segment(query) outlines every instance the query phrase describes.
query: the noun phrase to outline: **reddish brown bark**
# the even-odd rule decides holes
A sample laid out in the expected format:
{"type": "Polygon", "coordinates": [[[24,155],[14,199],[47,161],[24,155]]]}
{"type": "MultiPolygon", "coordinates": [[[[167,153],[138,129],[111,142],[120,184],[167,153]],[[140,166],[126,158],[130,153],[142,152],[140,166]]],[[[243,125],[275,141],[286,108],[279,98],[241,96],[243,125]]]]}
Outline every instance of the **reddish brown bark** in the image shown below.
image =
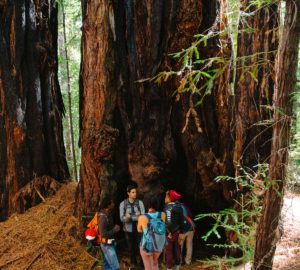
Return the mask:
{"type": "Polygon", "coordinates": [[[101,193],[114,193],[116,189],[115,183],[112,179],[113,173],[113,164],[112,159],[115,142],[119,131],[113,128],[114,113],[116,105],[117,95],[117,71],[116,44],[115,13],[112,1],[103,0],[99,1],[85,1],[83,7],[83,16],[82,57],[80,83],[80,143],[82,150],[82,155],[80,171],[80,175],[81,179],[77,193],[77,213],[96,211],[101,193]]]}
{"type": "Polygon", "coordinates": [[[254,265],[253,269],[258,270],[263,270],[272,269],[274,255],[279,234],[277,233],[283,199],[283,191],[286,174],[286,168],[290,136],[290,129],[292,114],[292,106],[290,96],[293,92],[296,84],[296,75],[298,60],[298,56],[300,32],[300,1],[286,0],[286,6],[284,27],[276,60],[276,76],[274,100],[274,117],[272,146],[269,171],[269,179],[267,185],[269,188],[266,192],[264,199],[262,214],[258,225],[257,232],[255,251],[254,265]]]}
{"type": "MultiPolygon", "coordinates": [[[[229,192],[223,193],[223,186],[213,182],[215,176],[233,171],[230,149],[231,142],[230,131],[230,114],[228,107],[229,92],[227,88],[228,84],[229,70],[224,71],[213,95],[206,98],[203,106],[196,109],[204,133],[199,133],[191,119],[184,134],[181,133],[186,121],[185,116],[191,104],[189,97],[182,97],[177,104],[171,95],[178,85],[178,81],[173,80],[160,86],[149,82],[140,83],[139,80],[154,76],[160,71],[177,68],[177,62],[169,57],[169,53],[176,52],[189,46],[194,39],[194,35],[212,26],[216,18],[216,1],[168,1],[131,1],[115,4],[110,1],[90,1],[84,3],[83,34],[83,53],[81,77],[81,138],[82,156],[81,177],[77,197],[77,213],[90,212],[95,210],[102,194],[118,191],[124,192],[124,187],[130,179],[138,183],[140,190],[146,197],[161,191],[162,185],[175,188],[185,195],[189,195],[191,202],[198,202],[195,208],[203,208],[207,205],[214,209],[222,208],[229,192]],[[107,153],[103,154],[102,143],[110,145],[107,153]],[[105,131],[105,136],[98,136],[103,130],[110,130],[113,138],[105,131]],[[203,20],[203,12],[210,15],[203,20]],[[199,201],[206,203],[199,206],[199,201]]],[[[213,41],[203,52],[206,57],[217,55],[219,51],[217,42],[213,41]]],[[[230,45],[226,50],[224,41],[224,54],[230,54],[230,45]]],[[[123,197],[122,193],[118,192],[118,196],[123,197]]]]}
{"type": "MultiPolygon", "coordinates": [[[[213,180],[219,175],[234,175],[235,171],[233,157],[235,144],[242,146],[236,156],[240,156],[248,144],[239,134],[234,138],[235,122],[235,102],[241,113],[241,103],[234,101],[229,88],[230,76],[230,64],[216,65],[223,71],[215,82],[212,93],[205,97],[201,106],[194,107],[195,117],[190,117],[184,133],[182,131],[185,125],[187,112],[199,99],[197,95],[183,94],[177,102],[172,94],[179,84],[179,79],[173,79],[159,85],[142,79],[153,77],[161,71],[178,69],[178,62],[168,55],[190,46],[195,34],[206,32],[210,28],[215,31],[224,29],[226,18],[223,11],[217,18],[218,7],[222,12],[226,5],[226,1],[202,1],[198,0],[178,1],[129,1],[116,3],[112,1],[84,1],[83,38],[83,53],[81,77],[81,139],[82,155],[81,178],[77,195],[77,214],[95,211],[101,196],[105,193],[116,193],[119,199],[125,197],[125,186],[131,179],[138,184],[140,192],[147,197],[159,192],[164,188],[175,188],[187,198],[195,212],[223,209],[233,201],[230,183],[217,183],[213,180]],[[103,143],[109,145],[109,151],[103,155],[101,147],[103,143]],[[98,134],[108,130],[103,137],[98,134]]],[[[222,35],[209,41],[207,47],[199,48],[201,57],[206,58],[217,56],[223,56],[229,60],[231,55],[231,46],[227,36],[222,35]]],[[[250,106],[245,107],[245,112],[255,116],[250,125],[264,118],[257,111],[255,106],[249,101],[250,106]]],[[[252,53],[265,48],[271,50],[269,35],[261,39],[264,46],[258,42],[257,46],[248,51],[252,53]]],[[[252,84],[250,91],[254,95],[264,96],[257,84],[252,84]]],[[[266,147],[259,151],[264,156],[270,155],[266,147]]],[[[267,27],[273,27],[273,18],[263,31],[263,36],[267,31],[267,27]]],[[[256,152],[249,153],[251,161],[257,159],[256,152]]],[[[258,81],[268,73],[260,71],[258,81]]],[[[245,132],[249,132],[249,127],[243,127],[245,132]]],[[[259,21],[255,16],[256,27],[259,21]]],[[[258,18],[265,18],[259,13],[258,18]]]]}
{"type": "Polygon", "coordinates": [[[267,163],[269,159],[271,144],[272,131],[270,123],[266,123],[271,117],[271,111],[274,82],[274,69],[275,55],[278,44],[278,6],[275,4],[260,8],[253,6],[249,9],[250,0],[246,0],[241,2],[241,10],[245,12],[241,15],[240,19],[238,40],[236,85],[235,94],[235,133],[234,160],[236,167],[236,175],[240,175],[239,166],[252,169],[254,165],[261,163],[267,163]]]}
{"type": "MultiPolygon", "coordinates": [[[[239,30],[238,36],[235,86],[234,107],[232,111],[234,113],[233,130],[232,134],[234,141],[231,151],[234,153],[232,157],[235,168],[235,175],[239,176],[245,172],[252,174],[257,170],[256,164],[268,163],[271,149],[270,143],[272,136],[272,131],[270,122],[272,100],[274,84],[274,68],[275,54],[278,42],[278,16],[277,5],[267,5],[261,8],[253,6],[249,9],[250,0],[241,1],[238,30],[239,30]]],[[[236,201],[233,207],[236,211],[241,211],[245,198],[242,194],[246,195],[249,190],[244,190],[243,185],[238,185],[238,188],[234,190],[235,195],[233,195],[236,201]]],[[[226,231],[227,242],[231,243],[239,241],[234,231],[226,231]]],[[[243,252],[239,249],[230,248],[229,252],[231,256],[241,256],[243,252]]],[[[235,225],[236,221],[230,220],[231,225],[235,225]]],[[[250,208],[249,203],[246,207],[250,208]]]]}
{"type": "MultiPolygon", "coordinates": [[[[63,143],[61,119],[64,110],[57,78],[57,17],[55,5],[55,1],[42,1],[38,2],[26,1],[2,1],[0,7],[0,139],[0,219],[3,219],[20,207],[12,203],[14,196],[18,190],[24,186],[33,178],[43,175],[48,175],[60,181],[67,179],[69,175],[65,158],[65,152],[63,143]]],[[[36,203],[33,199],[29,207],[36,203]]]]}

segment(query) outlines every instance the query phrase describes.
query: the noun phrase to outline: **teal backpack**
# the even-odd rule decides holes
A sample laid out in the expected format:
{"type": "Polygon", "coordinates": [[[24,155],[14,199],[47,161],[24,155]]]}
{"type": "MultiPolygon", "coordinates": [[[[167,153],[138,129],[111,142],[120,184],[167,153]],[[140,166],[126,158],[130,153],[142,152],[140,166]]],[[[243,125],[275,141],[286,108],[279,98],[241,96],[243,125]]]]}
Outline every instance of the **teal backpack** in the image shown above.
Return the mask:
{"type": "Polygon", "coordinates": [[[145,214],[145,215],[148,219],[148,227],[147,229],[143,229],[143,236],[141,244],[142,247],[145,252],[150,253],[156,252],[161,253],[163,250],[166,244],[166,226],[162,219],[162,213],[158,212],[155,218],[154,216],[149,214],[145,214]]]}

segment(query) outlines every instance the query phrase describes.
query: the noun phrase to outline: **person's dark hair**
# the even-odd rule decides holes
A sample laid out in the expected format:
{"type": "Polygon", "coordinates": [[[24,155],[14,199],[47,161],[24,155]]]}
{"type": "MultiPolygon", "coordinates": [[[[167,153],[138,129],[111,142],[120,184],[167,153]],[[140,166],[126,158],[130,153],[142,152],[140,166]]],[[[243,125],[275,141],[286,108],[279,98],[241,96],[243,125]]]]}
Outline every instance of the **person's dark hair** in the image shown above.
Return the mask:
{"type": "Polygon", "coordinates": [[[101,209],[105,209],[109,207],[109,206],[112,202],[112,200],[111,196],[107,195],[105,197],[104,196],[102,200],[101,200],[99,208],[101,209]]]}
{"type": "Polygon", "coordinates": [[[160,195],[154,195],[150,197],[149,198],[149,199],[147,203],[148,210],[150,208],[152,208],[157,211],[162,211],[163,207],[163,205],[162,196],[160,195]]]}
{"type": "Polygon", "coordinates": [[[133,184],[129,184],[131,185],[128,185],[126,189],[128,194],[130,192],[131,192],[132,189],[136,189],[137,187],[137,186],[133,184]]]}

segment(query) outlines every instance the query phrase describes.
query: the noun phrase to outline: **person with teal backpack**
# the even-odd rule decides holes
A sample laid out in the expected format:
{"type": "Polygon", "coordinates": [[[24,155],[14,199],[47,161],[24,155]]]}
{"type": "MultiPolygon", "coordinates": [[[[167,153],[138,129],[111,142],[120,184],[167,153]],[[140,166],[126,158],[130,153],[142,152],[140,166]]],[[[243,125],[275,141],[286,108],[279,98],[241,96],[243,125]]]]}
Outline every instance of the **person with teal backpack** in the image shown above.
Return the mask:
{"type": "Polygon", "coordinates": [[[158,259],[164,248],[166,244],[166,228],[165,221],[166,217],[165,213],[156,211],[160,209],[160,201],[158,197],[152,196],[149,200],[149,204],[148,213],[144,214],[139,217],[138,222],[137,228],[139,232],[142,232],[142,239],[140,245],[140,252],[144,265],[145,270],[158,270],[158,259]]]}

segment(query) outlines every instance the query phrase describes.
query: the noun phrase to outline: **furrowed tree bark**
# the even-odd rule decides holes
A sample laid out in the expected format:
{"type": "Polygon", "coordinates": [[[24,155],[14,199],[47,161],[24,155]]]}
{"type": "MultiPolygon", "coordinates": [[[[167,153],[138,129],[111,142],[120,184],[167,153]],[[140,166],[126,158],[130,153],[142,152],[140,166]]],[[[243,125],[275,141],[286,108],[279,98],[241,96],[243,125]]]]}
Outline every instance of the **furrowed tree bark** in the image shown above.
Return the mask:
{"type": "MultiPolygon", "coordinates": [[[[203,5],[201,1],[188,1],[146,1],[138,3],[133,3],[125,8],[127,19],[126,24],[128,29],[127,34],[123,37],[129,50],[128,54],[129,62],[123,64],[122,77],[130,79],[124,82],[120,96],[121,103],[120,112],[125,132],[128,149],[127,156],[130,178],[137,182],[141,193],[145,195],[145,201],[154,194],[162,191],[163,185],[167,188],[173,187],[177,189],[183,186],[183,179],[187,177],[187,167],[189,163],[184,156],[180,135],[184,124],[176,114],[183,107],[175,106],[172,94],[179,82],[175,80],[159,85],[149,82],[135,83],[144,78],[150,78],[162,71],[176,68],[177,63],[167,55],[189,46],[194,39],[194,35],[198,32],[203,20],[203,5]]],[[[181,112],[180,117],[184,114],[187,110],[181,112]]],[[[185,100],[185,104],[189,104],[189,100],[185,100]]],[[[182,194],[184,190],[179,189],[182,194]]]]}
{"type": "MultiPolygon", "coordinates": [[[[214,183],[214,178],[221,173],[228,174],[233,172],[230,129],[229,93],[226,82],[229,77],[229,70],[224,72],[217,84],[215,94],[206,98],[203,107],[195,109],[204,132],[199,133],[193,119],[190,120],[186,132],[181,133],[186,121],[185,116],[191,105],[191,98],[184,97],[175,103],[172,94],[179,82],[175,80],[159,85],[149,82],[139,82],[146,78],[151,78],[159,72],[170,69],[176,69],[177,61],[170,58],[169,54],[187,47],[194,41],[194,35],[209,28],[216,22],[218,28],[221,23],[217,20],[217,8],[225,5],[227,1],[202,1],[198,0],[180,1],[147,1],[118,2],[108,1],[85,1],[83,7],[83,29],[80,112],[81,122],[80,142],[82,149],[81,180],[78,187],[76,210],[78,215],[95,211],[101,197],[107,193],[117,193],[118,199],[125,197],[125,186],[131,180],[135,181],[145,198],[161,192],[163,187],[177,189],[185,195],[189,195],[196,212],[208,206],[214,209],[221,209],[229,196],[227,191],[223,193],[223,185],[214,183]],[[207,14],[203,20],[203,13],[207,14]]],[[[202,51],[207,57],[219,54],[218,42],[214,42],[211,47],[202,51]]],[[[193,97],[193,102],[198,101],[193,97]]]]}
{"type": "MultiPolygon", "coordinates": [[[[158,1],[95,1],[84,1],[83,10],[83,29],[80,112],[81,124],[80,142],[82,150],[81,180],[78,187],[76,210],[78,215],[95,211],[101,197],[107,193],[118,195],[117,202],[126,196],[125,186],[132,180],[138,184],[139,192],[144,195],[145,201],[154,194],[162,192],[163,188],[175,188],[187,199],[195,213],[206,211],[217,211],[233,203],[232,188],[231,183],[217,183],[213,180],[219,175],[235,175],[233,157],[235,150],[235,123],[234,112],[236,103],[229,87],[231,72],[229,64],[216,66],[223,71],[216,81],[210,95],[206,96],[200,106],[193,108],[193,115],[187,120],[187,113],[200,98],[187,92],[177,100],[171,95],[179,85],[181,79],[172,79],[159,85],[144,79],[153,77],[161,71],[178,69],[179,65],[176,59],[172,59],[169,55],[190,46],[194,40],[194,34],[223,30],[227,22],[225,14],[226,1],[195,0],[179,1],[174,0],[158,1]],[[186,130],[182,131],[187,121],[186,130]]],[[[224,56],[229,59],[231,55],[231,46],[228,37],[223,35],[209,41],[207,47],[199,48],[202,58],[224,56]]],[[[262,17],[266,23],[267,11],[255,17],[255,27],[264,26],[260,39],[255,40],[256,46],[249,53],[271,48],[271,34],[267,31],[274,26],[273,14],[268,25],[259,24],[262,17]]],[[[248,114],[255,115],[244,129],[244,136],[249,130],[251,125],[264,118],[257,112],[257,108],[252,104],[248,114]]],[[[257,100],[259,95],[264,96],[256,82],[248,89],[257,100]]],[[[248,143],[239,137],[241,148],[236,156],[240,156],[248,143]]],[[[270,74],[261,67],[258,80],[263,81],[263,77],[270,74]]],[[[256,153],[252,150],[250,160],[257,160],[256,153]]],[[[267,157],[270,153],[264,148],[260,154],[267,157]]],[[[259,129],[255,129],[251,136],[255,136],[259,129]]],[[[250,40],[255,39],[252,33],[250,40]]],[[[244,94],[245,88],[239,91],[244,94]]],[[[269,61],[268,55],[263,55],[269,61]]],[[[237,103],[240,110],[242,105],[237,103]]],[[[268,92],[267,97],[273,95],[268,92]]]]}
{"type": "Polygon", "coordinates": [[[80,78],[80,142],[82,153],[80,172],[80,180],[77,195],[76,211],[78,215],[94,212],[97,208],[101,195],[112,194],[116,191],[116,183],[113,178],[113,153],[114,147],[119,131],[113,127],[114,113],[117,101],[117,87],[116,83],[118,79],[117,74],[116,43],[115,12],[113,8],[113,1],[107,0],[101,0],[99,1],[83,1],[82,56],[80,78]]]}
{"type": "Polygon", "coordinates": [[[274,69],[275,55],[278,44],[278,8],[277,4],[270,5],[260,8],[254,6],[248,8],[250,1],[246,0],[241,3],[241,9],[244,13],[241,14],[239,20],[239,26],[237,60],[237,69],[235,87],[235,131],[234,160],[236,168],[236,175],[240,175],[240,166],[245,169],[256,170],[252,166],[262,163],[268,163],[271,149],[272,127],[271,129],[272,117],[271,110],[274,85],[274,69]]]}
{"type": "MultiPolygon", "coordinates": [[[[232,157],[235,170],[232,175],[240,176],[246,173],[252,174],[258,170],[257,164],[268,163],[271,149],[272,128],[271,127],[271,110],[274,82],[274,70],[275,54],[278,44],[278,8],[276,4],[270,5],[266,5],[260,9],[254,5],[249,8],[251,1],[247,0],[240,2],[240,9],[238,27],[237,54],[236,59],[236,75],[233,82],[235,95],[233,104],[234,126],[231,136],[235,137],[232,147],[233,155],[232,157]]],[[[237,184],[237,188],[233,190],[232,196],[235,200],[233,208],[238,211],[242,211],[243,204],[249,190],[244,188],[241,184],[237,184]]],[[[226,230],[226,238],[228,243],[238,242],[238,236],[232,231],[226,230]]],[[[237,257],[242,256],[242,251],[231,247],[228,251],[230,255],[237,257]]],[[[237,223],[232,219],[229,221],[233,226],[237,223]]],[[[253,179],[252,185],[259,180],[253,179]]]]}
{"type": "Polygon", "coordinates": [[[288,152],[290,129],[292,114],[292,108],[291,95],[295,89],[296,81],[296,73],[298,61],[298,56],[300,32],[300,1],[286,0],[286,7],[285,20],[281,39],[276,61],[276,78],[274,100],[274,117],[273,132],[272,147],[269,171],[269,178],[267,184],[269,188],[266,192],[264,199],[262,214],[258,224],[256,240],[255,252],[253,269],[258,270],[263,270],[272,269],[274,255],[277,241],[279,240],[278,227],[283,200],[284,187],[286,174],[286,168],[288,152]]]}
{"type": "MultiPolygon", "coordinates": [[[[57,77],[57,10],[54,1],[41,1],[37,2],[8,0],[0,2],[0,138],[0,220],[4,219],[15,210],[22,211],[27,210],[19,204],[13,204],[14,195],[35,177],[46,175],[50,176],[59,181],[68,179],[69,175],[65,157],[65,151],[63,141],[61,120],[64,110],[57,77]]],[[[33,201],[26,207],[31,207],[40,201],[33,201]]]]}
{"type": "MultiPolygon", "coordinates": [[[[231,186],[230,183],[216,183],[214,180],[217,175],[232,175],[233,171],[232,154],[232,148],[233,142],[231,134],[233,120],[232,115],[232,97],[229,86],[230,80],[230,72],[229,64],[231,52],[231,45],[228,36],[224,33],[216,38],[209,40],[207,46],[199,49],[203,59],[214,57],[224,57],[226,63],[213,67],[219,70],[220,75],[214,82],[214,86],[210,94],[205,97],[202,104],[197,107],[192,106],[202,97],[191,93],[184,93],[181,97],[179,101],[172,104],[172,112],[171,119],[173,135],[175,141],[177,156],[175,165],[172,169],[174,174],[169,176],[171,180],[169,184],[182,192],[192,205],[195,213],[206,211],[217,211],[230,204],[232,199],[230,195],[231,186]],[[187,112],[192,108],[197,114],[189,117],[187,127],[183,133],[183,128],[187,120],[187,112]],[[195,122],[197,118],[199,121],[197,126],[195,122]]],[[[226,10],[227,1],[203,1],[201,17],[201,22],[198,27],[198,33],[223,31],[227,25],[226,10]]],[[[179,32],[174,35],[174,44],[182,34],[179,32]]],[[[191,32],[190,35],[190,45],[193,40],[191,32]]],[[[175,50],[180,51],[179,46],[175,50]]],[[[189,33],[183,32],[187,36],[189,33]]],[[[205,83],[202,81],[200,85],[205,83]]]]}

